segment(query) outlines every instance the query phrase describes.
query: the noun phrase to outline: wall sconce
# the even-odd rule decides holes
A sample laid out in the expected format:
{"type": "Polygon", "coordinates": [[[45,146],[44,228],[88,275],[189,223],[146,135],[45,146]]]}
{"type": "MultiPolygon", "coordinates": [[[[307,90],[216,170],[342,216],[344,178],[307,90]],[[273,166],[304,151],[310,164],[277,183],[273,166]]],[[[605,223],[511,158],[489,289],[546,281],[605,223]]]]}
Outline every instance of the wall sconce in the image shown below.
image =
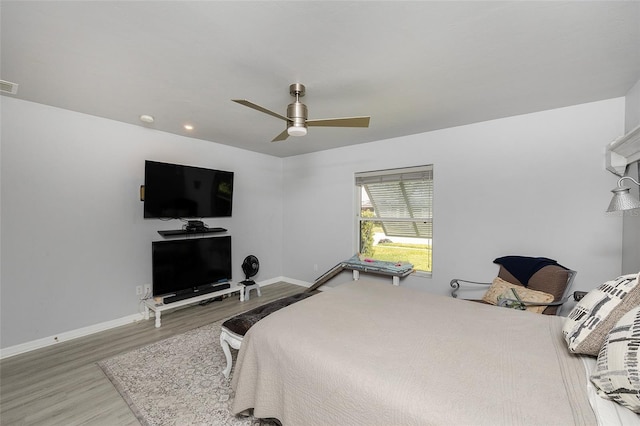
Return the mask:
{"type": "Polygon", "coordinates": [[[624,179],[629,179],[640,187],[640,183],[631,177],[626,176],[618,179],[617,187],[611,191],[614,195],[606,212],[622,211],[640,208],[640,201],[630,194],[630,188],[621,186],[624,179]]]}

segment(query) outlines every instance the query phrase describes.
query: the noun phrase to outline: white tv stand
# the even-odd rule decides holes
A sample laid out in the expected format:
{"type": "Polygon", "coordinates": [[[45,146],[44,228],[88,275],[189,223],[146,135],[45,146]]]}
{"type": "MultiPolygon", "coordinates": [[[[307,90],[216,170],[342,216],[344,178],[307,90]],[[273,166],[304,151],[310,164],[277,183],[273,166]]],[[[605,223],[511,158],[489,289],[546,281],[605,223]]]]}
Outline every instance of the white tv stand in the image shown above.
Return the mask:
{"type": "Polygon", "coordinates": [[[235,285],[236,284],[231,283],[231,287],[229,288],[196,296],[171,303],[167,304],[162,303],[158,303],[152,298],[144,300],[144,319],[147,320],[150,318],[150,310],[154,311],[155,315],[155,328],[161,328],[161,313],[164,311],[195,303],[235,292],[240,292],[240,301],[243,301],[244,297],[244,287],[235,285]]]}

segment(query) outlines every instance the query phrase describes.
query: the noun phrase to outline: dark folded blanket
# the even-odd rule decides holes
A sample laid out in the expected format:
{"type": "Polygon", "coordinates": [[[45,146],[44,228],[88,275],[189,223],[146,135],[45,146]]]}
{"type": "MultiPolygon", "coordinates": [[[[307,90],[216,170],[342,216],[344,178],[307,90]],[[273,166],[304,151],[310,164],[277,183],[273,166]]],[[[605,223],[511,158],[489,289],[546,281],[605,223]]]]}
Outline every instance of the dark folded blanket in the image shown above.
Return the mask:
{"type": "Polygon", "coordinates": [[[495,259],[494,263],[501,265],[507,270],[526,287],[528,284],[530,278],[539,270],[548,265],[556,265],[566,269],[564,266],[558,264],[555,260],[543,257],[510,256],[506,256],[495,259]]]}
{"type": "Polygon", "coordinates": [[[243,313],[235,316],[225,321],[222,326],[234,333],[243,336],[255,323],[274,312],[287,306],[314,295],[316,293],[302,293],[276,300],[243,313]]]}

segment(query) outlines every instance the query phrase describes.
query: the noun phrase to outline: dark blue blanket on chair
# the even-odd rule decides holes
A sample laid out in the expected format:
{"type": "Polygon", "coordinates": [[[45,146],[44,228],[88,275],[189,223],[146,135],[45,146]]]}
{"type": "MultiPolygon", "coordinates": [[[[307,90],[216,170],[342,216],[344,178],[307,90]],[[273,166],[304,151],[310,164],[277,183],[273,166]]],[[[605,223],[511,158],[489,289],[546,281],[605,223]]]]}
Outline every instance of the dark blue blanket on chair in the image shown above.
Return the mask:
{"type": "Polygon", "coordinates": [[[510,256],[504,256],[494,260],[494,263],[501,265],[523,284],[525,286],[527,286],[529,279],[539,270],[548,265],[556,265],[566,269],[568,269],[559,264],[555,260],[543,257],[510,256]]]}

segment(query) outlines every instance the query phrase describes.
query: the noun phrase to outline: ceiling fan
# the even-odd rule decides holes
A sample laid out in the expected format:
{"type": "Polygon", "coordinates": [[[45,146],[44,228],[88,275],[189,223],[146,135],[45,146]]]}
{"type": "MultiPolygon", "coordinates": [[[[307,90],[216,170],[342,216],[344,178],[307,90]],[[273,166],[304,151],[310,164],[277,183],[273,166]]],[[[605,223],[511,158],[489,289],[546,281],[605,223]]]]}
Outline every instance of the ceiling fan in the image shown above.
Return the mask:
{"type": "Polygon", "coordinates": [[[298,83],[290,85],[289,89],[291,96],[295,97],[295,102],[288,105],[286,117],[249,101],[240,99],[233,99],[232,101],[286,121],[287,125],[286,129],[272,140],[272,142],[285,140],[290,136],[303,136],[307,134],[307,126],[313,126],[336,127],[369,127],[370,116],[349,117],[322,119],[315,119],[311,120],[307,119],[307,106],[299,101],[305,94],[305,85],[298,83]]]}

